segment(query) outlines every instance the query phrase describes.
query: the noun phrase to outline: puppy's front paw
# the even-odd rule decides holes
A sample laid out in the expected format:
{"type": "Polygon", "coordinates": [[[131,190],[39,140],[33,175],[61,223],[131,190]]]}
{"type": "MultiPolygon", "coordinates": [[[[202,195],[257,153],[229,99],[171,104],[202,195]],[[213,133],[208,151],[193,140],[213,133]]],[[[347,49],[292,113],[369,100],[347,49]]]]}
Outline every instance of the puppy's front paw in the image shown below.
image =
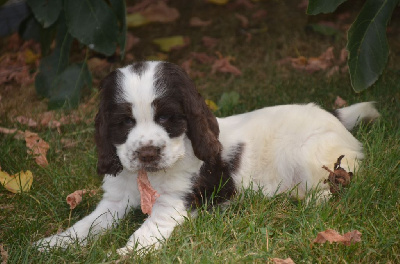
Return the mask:
{"type": "Polygon", "coordinates": [[[37,250],[41,251],[42,252],[50,251],[52,249],[57,248],[61,248],[65,249],[66,248],[70,245],[74,243],[79,242],[80,246],[86,244],[82,241],[78,241],[77,238],[72,236],[68,231],[68,233],[64,232],[64,233],[59,234],[48,237],[37,241],[33,243],[33,246],[37,248],[37,250]]]}
{"type": "Polygon", "coordinates": [[[118,255],[123,256],[129,255],[133,250],[133,248],[123,247],[116,250],[116,251],[118,255]]]}

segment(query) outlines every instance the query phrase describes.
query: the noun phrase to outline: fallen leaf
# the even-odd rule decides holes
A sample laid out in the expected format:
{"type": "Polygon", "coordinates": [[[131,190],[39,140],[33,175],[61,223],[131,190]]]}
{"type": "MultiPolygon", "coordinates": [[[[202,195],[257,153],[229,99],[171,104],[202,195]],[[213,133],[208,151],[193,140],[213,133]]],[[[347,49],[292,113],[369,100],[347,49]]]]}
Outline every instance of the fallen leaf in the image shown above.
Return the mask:
{"type": "Polygon", "coordinates": [[[153,206],[157,198],[160,196],[157,192],[157,191],[153,189],[148,179],[146,170],[141,169],[143,170],[139,170],[137,180],[138,188],[140,193],[141,199],[141,209],[144,214],[146,214],[151,215],[152,209],[153,206]]]}
{"type": "Polygon", "coordinates": [[[12,129],[1,127],[0,128],[0,133],[7,134],[15,134],[14,138],[19,140],[24,139],[24,137],[25,133],[21,131],[16,129],[12,129]]]}
{"type": "Polygon", "coordinates": [[[224,5],[228,3],[230,1],[228,0],[207,0],[207,2],[219,5],[224,5]]]}
{"type": "Polygon", "coordinates": [[[192,59],[185,60],[187,61],[182,62],[181,66],[190,77],[195,78],[199,77],[203,77],[205,74],[205,73],[198,71],[192,70],[191,66],[192,64],[192,59]]]}
{"type": "Polygon", "coordinates": [[[348,52],[346,48],[343,48],[340,53],[339,62],[339,64],[343,64],[347,62],[348,54],[348,52]]]}
{"type": "Polygon", "coordinates": [[[88,65],[90,71],[92,72],[96,72],[105,70],[110,67],[110,63],[105,59],[101,59],[96,57],[93,57],[87,61],[87,65],[88,65]]]}
{"type": "Polygon", "coordinates": [[[307,72],[311,73],[322,70],[325,70],[329,68],[333,65],[334,57],[333,51],[334,47],[329,47],[327,50],[318,57],[313,57],[307,58],[303,56],[300,56],[296,58],[288,58],[284,59],[279,62],[280,64],[284,64],[288,62],[290,62],[292,67],[299,70],[303,70],[307,72]]]}
{"type": "Polygon", "coordinates": [[[147,24],[151,22],[159,22],[163,23],[172,22],[179,18],[180,15],[178,10],[175,8],[168,7],[164,1],[158,1],[149,5],[141,11],[132,14],[128,14],[126,18],[126,22],[128,27],[136,27],[141,26],[147,24]]]}
{"type": "Polygon", "coordinates": [[[202,39],[203,45],[208,48],[213,48],[217,45],[219,41],[218,39],[206,36],[203,36],[202,39]]]}
{"type": "Polygon", "coordinates": [[[66,197],[66,201],[70,206],[71,211],[72,209],[76,208],[76,206],[80,204],[82,200],[84,194],[89,193],[90,196],[94,195],[98,192],[95,190],[88,190],[84,189],[82,190],[78,190],[70,194],[66,197]]]}
{"type": "Polygon", "coordinates": [[[26,125],[30,127],[35,127],[37,126],[37,122],[34,120],[30,118],[23,116],[19,116],[15,118],[17,122],[21,123],[22,124],[26,125]]]}
{"type": "Polygon", "coordinates": [[[25,131],[25,137],[26,145],[28,149],[27,152],[35,157],[35,160],[37,164],[43,167],[47,167],[48,163],[46,156],[47,152],[49,148],[49,144],[38,136],[38,134],[29,131],[25,131]]]}
{"type": "Polygon", "coordinates": [[[61,144],[62,144],[64,148],[71,148],[76,146],[77,144],[78,146],[78,142],[71,139],[66,138],[62,138],[61,140],[61,144]]]}
{"type": "Polygon", "coordinates": [[[251,1],[247,0],[236,0],[236,1],[230,4],[229,3],[230,8],[240,8],[253,9],[255,6],[251,1]]]}
{"type": "Polygon", "coordinates": [[[276,258],[272,258],[273,263],[278,264],[295,264],[295,262],[290,258],[284,259],[276,258]]]}
{"type": "Polygon", "coordinates": [[[163,53],[159,52],[154,55],[147,56],[146,59],[150,61],[164,61],[168,60],[168,54],[163,53]]]}
{"type": "Polygon", "coordinates": [[[339,108],[343,107],[347,105],[347,101],[346,101],[339,96],[337,96],[335,100],[334,105],[335,108],[339,108]]]}
{"type": "Polygon", "coordinates": [[[126,37],[126,41],[125,52],[126,52],[130,51],[133,47],[134,46],[138,44],[141,40],[141,39],[133,35],[132,33],[128,32],[126,37]]]}
{"type": "Polygon", "coordinates": [[[178,36],[171,36],[173,37],[160,38],[154,39],[153,42],[154,43],[158,45],[162,51],[167,52],[173,50],[182,48],[186,46],[190,43],[190,39],[188,37],[178,36]]]}
{"type": "Polygon", "coordinates": [[[235,13],[235,17],[241,22],[241,26],[244,28],[247,28],[249,24],[249,22],[247,18],[248,17],[246,17],[243,15],[235,13]]]}
{"type": "Polygon", "coordinates": [[[31,171],[28,170],[25,172],[22,171],[20,172],[10,176],[7,172],[1,171],[0,172],[0,183],[9,191],[13,193],[15,193],[28,192],[30,189],[32,185],[33,180],[33,176],[31,171]]]}
{"type": "Polygon", "coordinates": [[[259,20],[266,18],[268,13],[266,10],[262,9],[257,11],[252,15],[253,20],[254,19],[259,20]]]}
{"type": "Polygon", "coordinates": [[[216,60],[212,66],[212,68],[211,72],[214,74],[217,72],[230,73],[235,74],[233,75],[238,76],[242,74],[242,72],[236,67],[232,65],[231,65],[230,61],[233,59],[230,57],[221,57],[221,58],[216,60]]]}
{"type": "Polygon", "coordinates": [[[209,20],[203,20],[198,17],[192,17],[189,22],[189,25],[193,27],[203,27],[208,26],[212,24],[212,20],[211,19],[209,20]]]}
{"type": "Polygon", "coordinates": [[[25,57],[25,63],[28,64],[36,64],[36,63],[40,58],[40,54],[38,54],[34,53],[31,49],[27,48],[25,51],[24,55],[25,57]]]}
{"type": "Polygon", "coordinates": [[[341,160],[343,159],[344,155],[341,155],[337,160],[337,161],[334,165],[334,171],[332,171],[327,167],[325,165],[321,167],[323,168],[329,172],[329,174],[328,179],[324,180],[324,183],[328,183],[330,187],[330,191],[332,194],[337,193],[344,187],[348,186],[353,176],[353,172],[348,172],[344,169],[340,167],[341,160]]]}
{"type": "Polygon", "coordinates": [[[0,244],[0,250],[1,260],[2,260],[1,264],[7,264],[8,258],[8,253],[4,248],[3,244],[0,244]]]}
{"type": "Polygon", "coordinates": [[[361,241],[361,235],[362,235],[358,230],[354,230],[343,235],[341,235],[336,231],[331,229],[327,229],[327,230],[318,233],[316,239],[312,242],[314,243],[318,243],[322,244],[328,241],[330,244],[335,243],[339,243],[343,244],[347,246],[361,241]]]}
{"type": "Polygon", "coordinates": [[[215,57],[210,56],[203,52],[197,53],[199,52],[192,52],[191,51],[190,56],[195,59],[199,62],[203,64],[209,64],[213,63],[216,59],[215,57]]]}
{"type": "Polygon", "coordinates": [[[208,107],[214,112],[218,110],[218,106],[217,105],[214,101],[207,99],[206,98],[205,102],[208,107]]]}

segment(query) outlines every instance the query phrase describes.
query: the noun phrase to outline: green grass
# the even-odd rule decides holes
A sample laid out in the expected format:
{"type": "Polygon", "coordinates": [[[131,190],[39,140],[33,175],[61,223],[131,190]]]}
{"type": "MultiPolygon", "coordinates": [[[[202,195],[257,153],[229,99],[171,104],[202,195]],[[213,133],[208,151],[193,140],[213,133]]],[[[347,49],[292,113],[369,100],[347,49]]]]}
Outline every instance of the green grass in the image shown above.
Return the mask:
{"type": "MultiPolygon", "coordinates": [[[[240,103],[216,114],[227,115],[245,112],[265,106],[290,103],[316,102],[330,110],[337,94],[351,103],[366,101],[376,101],[382,116],[378,122],[357,128],[353,134],[364,144],[366,156],[361,169],[354,180],[345,192],[320,205],[292,200],[286,194],[267,199],[256,191],[246,190],[226,208],[217,207],[210,211],[200,210],[197,218],[190,218],[182,225],[176,228],[170,238],[162,248],[143,257],[133,256],[129,259],[122,259],[115,253],[116,249],[124,246],[128,238],[143,223],[144,215],[139,211],[131,212],[117,227],[86,246],[40,253],[30,246],[32,242],[68,227],[92,211],[101,198],[101,194],[91,197],[85,197],[83,203],[71,212],[65,201],[65,196],[78,189],[98,189],[102,178],[96,175],[96,155],[93,137],[93,122],[61,126],[61,133],[50,129],[41,129],[37,131],[51,146],[48,155],[50,165],[46,168],[39,167],[26,152],[25,143],[8,135],[0,135],[0,163],[2,170],[13,173],[29,169],[35,174],[31,192],[13,195],[0,186],[0,242],[8,252],[8,263],[170,263],[268,263],[273,258],[291,258],[297,263],[400,263],[400,193],[398,189],[400,181],[400,69],[398,65],[399,53],[397,49],[393,50],[386,70],[380,80],[371,88],[358,95],[352,91],[347,74],[339,74],[327,79],[324,73],[305,74],[286,67],[277,66],[277,61],[288,56],[317,56],[329,46],[334,45],[337,51],[345,45],[345,38],[334,39],[307,32],[304,28],[308,18],[299,10],[295,10],[296,2],[286,5],[279,1],[265,1],[257,4],[271,12],[266,21],[253,26],[258,27],[268,26],[268,32],[253,35],[253,41],[247,44],[244,37],[238,33],[238,23],[233,16],[234,12],[226,12],[225,8],[206,5],[196,2],[198,9],[191,7],[181,18],[204,14],[215,15],[214,24],[208,31],[191,29],[183,22],[167,25],[150,25],[137,30],[136,34],[144,39],[141,46],[133,51],[145,57],[155,51],[155,47],[146,46],[146,38],[161,37],[170,34],[184,34],[192,37],[191,47],[170,54],[170,61],[181,63],[191,51],[203,51],[214,54],[200,45],[201,35],[208,35],[225,39],[215,48],[225,56],[230,55],[236,58],[234,64],[243,71],[243,76],[235,77],[228,74],[208,74],[204,77],[195,79],[200,92],[207,98],[218,102],[223,92],[235,91],[240,94],[240,103]],[[356,229],[362,233],[362,242],[349,246],[331,244],[317,245],[312,243],[317,233],[329,228],[343,233],[356,229]],[[70,138],[80,143],[73,148],[62,148],[61,138],[70,138]]],[[[2,127],[16,127],[23,130],[28,128],[17,124],[2,116],[0,120],[2,127]]],[[[398,34],[390,39],[391,47],[400,47],[398,34]]],[[[206,65],[193,65],[195,69],[209,71],[210,67],[206,65]]],[[[251,16],[250,11],[237,12],[251,16]]],[[[86,118],[93,119],[94,112],[86,118]]],[[[398,25],[400,21],[394,21],[393,26],[398,25]]]]}

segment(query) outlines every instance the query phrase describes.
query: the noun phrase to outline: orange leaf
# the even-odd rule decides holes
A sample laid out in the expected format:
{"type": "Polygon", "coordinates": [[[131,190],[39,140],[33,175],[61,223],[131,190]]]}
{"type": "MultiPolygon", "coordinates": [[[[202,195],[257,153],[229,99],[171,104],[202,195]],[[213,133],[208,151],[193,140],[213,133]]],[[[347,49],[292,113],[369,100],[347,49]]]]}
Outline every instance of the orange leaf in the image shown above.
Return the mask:
{"type": "Polygon", "coordinates": [[[357,230],[352,231],[347,233],[343,235],[340,235],[337,231],[330,229],[325,230],[325,231],[318,233],[316,239],[312,242],[315,243],[320,243],[322,244],[328,241],[330,244],[335,243],[340,243],[345,245],[349,245],[353,243],[360,242],[361,240],[361,233],[357,230]]]}
{"type": "Polygon", "coordinates": [[[83,195],[87,193],[89,193],[90,196],[96,194],[96,191],[94,190],[88,190],[84,189],[82,190],[78,190],[70,194],[66,197],[66,201],[70,206],[70,208],[71,210],[75,208],[80,203],[81,203],[83,195]]]}
{"type": "Polygon", "coordinates": [[[230,64],[230,58],[228,57],[223,57],[217,60],[216,60],[212,66],[212,73],[220,72],[227,73],[231,73],[237,76],[241,75],[242,73],[238,68],[230,64]]]}
{"type": "Polygon", "coordinates": [[[29,131],[25,131],[25,137],[26,145],[28,148],[27,152],[32,155],[35,156],[35,160],[37,164],[43,167],[47,167],[48,163],[46,156],[47,152],[49,148],[49,144],[38,136],[38,134],[29,131]]]}
{"type": "Polygon", "coordinates": [[[295,262],[290,258],[284,259],[276,258],[272,258],[273,263],[278,264],[295,264],[295,262]]]}
{"type": "Polygon", "coordinates": [[[151,215],[152,209],[153,206],[156,200],[160,195],[158,194],[156,190],[153,189],[148,179],[146,171],[142,169],[143,170],[139,170],[137,180],[138,188],[140,193],[141,199],[141,208],[143,213],[146,214],[151,215]]]}

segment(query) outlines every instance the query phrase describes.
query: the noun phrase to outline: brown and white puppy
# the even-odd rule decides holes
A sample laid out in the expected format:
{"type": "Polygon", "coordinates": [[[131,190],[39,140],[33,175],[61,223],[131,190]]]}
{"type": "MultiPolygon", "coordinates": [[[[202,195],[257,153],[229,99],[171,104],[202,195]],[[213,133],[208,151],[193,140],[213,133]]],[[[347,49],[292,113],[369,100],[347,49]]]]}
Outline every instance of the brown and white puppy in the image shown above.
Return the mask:
{"type": "Polygon", "coordinates": [[[101,83],[101,103],[95,120],[96,132],[95,136],[98,152],[98,172],[105,175],[103,185],[104,197],[93,212],[62,233],[35,242],[42,250],[51,247],[65,247],[76,241],[84,245],[89,235],[96,235],[112,227],[131,209],[140,206],[140,195],[136,181],[139,170],[145,169],[152,186],[160,195],[153,206],[152,213],[129,239],[125,247],[118,250],[119,254],[150,247],[156,248],[169,237],[176,226],[182,223],[189,213],[213,195],[214,203],[228,200],[237,192],[249,187],[260,188],[267,197],[296,188],[295,195],[303,199],[310,188],[318,188],[322,197],[327,197],[329,185],[322,183],[329,175],[321,166],[334,163],[340,155],[346,155],[341,165],[353,172],[363,157],[362,144],[349,132],[361,119],[373,119],[379,116],[372,103],[361,103],[337,110],[334,116],[314,104],[275,106],[224,118],[215,118],[185,72],[179,66],[165,62],[140,62],[111,72],[101,83]]]}

